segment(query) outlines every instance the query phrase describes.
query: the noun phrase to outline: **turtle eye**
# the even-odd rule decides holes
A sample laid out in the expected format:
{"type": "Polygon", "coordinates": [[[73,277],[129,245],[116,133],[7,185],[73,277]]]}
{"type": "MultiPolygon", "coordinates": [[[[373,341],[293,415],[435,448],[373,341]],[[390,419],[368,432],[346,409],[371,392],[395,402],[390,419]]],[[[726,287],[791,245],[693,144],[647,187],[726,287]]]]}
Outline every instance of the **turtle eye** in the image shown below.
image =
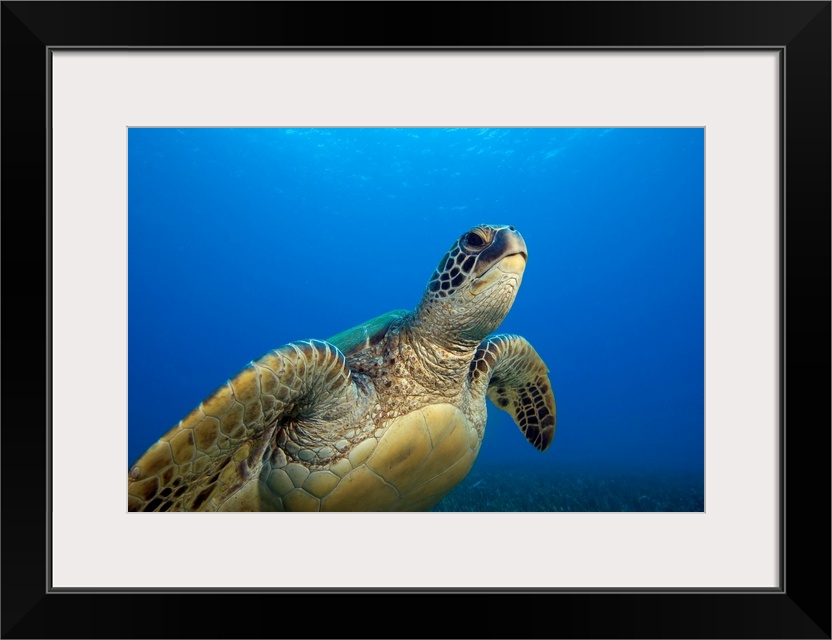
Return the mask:
{"type": "Polygon", "coordinates": [[[485,240],[478,234],[474,232],[470,232],[465,236],[464,241],[467,246],[471,248],[476,249],[482,248],[485,244],[485,240]]]}

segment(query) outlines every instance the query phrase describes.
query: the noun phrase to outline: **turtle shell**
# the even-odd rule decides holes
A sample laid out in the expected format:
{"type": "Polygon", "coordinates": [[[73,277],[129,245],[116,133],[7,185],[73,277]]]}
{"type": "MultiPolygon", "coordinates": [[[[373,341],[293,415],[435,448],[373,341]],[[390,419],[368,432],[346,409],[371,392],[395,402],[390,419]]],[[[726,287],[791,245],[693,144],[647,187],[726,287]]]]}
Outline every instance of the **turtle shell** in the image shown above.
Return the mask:
{"type": "Polygon", "coordinates": [[[330,337],[327,341],[337,347],[344,355],[348,356],[378,343],[384,336],[392,323],[406,315],[408,311],[399,309],[385,313],[347,330],[330,337]]]}
{"type": "Polygon", "coordinates": [[[261,476],[262,483],[251,483],[250,490],[255,507],[246,507],[245,502],[249,498],[244,491],[223,505],[222,510],[258,510],[267,503],[270,510],[311,511],[421,511],[430,509],[468,474],[477,456],[481,441],[476,429],[459,409],[449,404],[437,402],[395,419],[381,438],[371,436],[353,448],[348,455],[326,469],[311,472],[301,464],[290,462],[283,455],[277,464],[261,476]]]}

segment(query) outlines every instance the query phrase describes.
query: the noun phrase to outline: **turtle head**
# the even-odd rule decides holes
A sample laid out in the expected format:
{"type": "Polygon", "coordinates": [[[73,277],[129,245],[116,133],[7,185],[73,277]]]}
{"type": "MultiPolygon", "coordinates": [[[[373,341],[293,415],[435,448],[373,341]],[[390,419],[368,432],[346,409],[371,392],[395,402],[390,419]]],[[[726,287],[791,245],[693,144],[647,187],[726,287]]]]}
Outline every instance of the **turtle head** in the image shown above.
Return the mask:
{"type": "Polygon", "coordinates": [[[428,322],[441,329],[440,333],[461,342],[479,342],[499,326],[511,308],[521,282],[527,259],[527,248],[522,236],[511,226],[479,225],[464,233],[441,259],[427,286],[419,307],[420,315],[428,322]]]}

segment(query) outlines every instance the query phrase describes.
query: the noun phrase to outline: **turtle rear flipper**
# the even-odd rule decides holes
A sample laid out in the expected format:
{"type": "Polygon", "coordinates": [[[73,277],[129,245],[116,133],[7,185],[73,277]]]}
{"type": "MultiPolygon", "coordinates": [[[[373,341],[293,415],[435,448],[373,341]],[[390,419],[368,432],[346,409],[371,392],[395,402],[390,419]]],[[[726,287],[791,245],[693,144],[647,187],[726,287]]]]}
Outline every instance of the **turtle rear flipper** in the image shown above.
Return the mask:
{"type": "Polygon", "coordinates": [[[541,451],[545,451],[551,443],[554,436],[556,424],[556,407],[546,365],[527,340],[519,336],[502,334],[488,339],[481,344],[471,364],[472,382],[487,385],[487,397],[499,408],[510,414],[528,441],[541,451]]]}
{"type": "Polygon", "coordinates": [[[281,506],[262,503],[269,500],[271,492],[259,490],[260,473],[263,463],[275,450],[277,436],[285,421],[296,417],[300,421],[323,421],[334,431],[341,421],[348,422],[361,406],[364,395],[356,385],[343,354],[334,345],[318,340],[293,342],[251,363],[205,400],[158,441],[132,466],[128,476],[128,511],[206,511],[223,509],[227,502],[237,511],[272,510],[281,506]]]}

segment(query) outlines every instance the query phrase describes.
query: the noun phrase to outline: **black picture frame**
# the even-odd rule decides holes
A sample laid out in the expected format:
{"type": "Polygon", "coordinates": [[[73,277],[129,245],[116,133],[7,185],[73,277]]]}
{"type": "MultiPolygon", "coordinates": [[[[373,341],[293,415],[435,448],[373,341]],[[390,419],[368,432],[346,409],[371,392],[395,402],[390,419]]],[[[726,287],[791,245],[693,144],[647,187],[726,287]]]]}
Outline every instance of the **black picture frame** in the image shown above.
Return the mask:
{"type": "MultiPolygon", "coordinates": [[[[2,481],[2,629],[2,638],[422,637],[721,638],[830,638],[830,71],[830,2],[743,2],[321,3],[267,2],[2,2],[2,305],[2,481]],[[626,50],[680,48],[697,50],[760,49],[779,51],[781,78],[781,390],[781,588],[770,590],[645,590],[502,591],[374,590],[223,593],[97,592],[57,593],[50,589],[47,547],[50,521],[47,488],[50,371],[47,259],[49,255],[49,113],[50,52],[65,47],[96,49],[139,47],[200,49],[261,47],[302,48],[598,48],[626,50]]],[[[79,487],[79,500],[95,495],[79,487]]],[[[278,539],[278,533],[261,541],[266,546],[278,539]]],[[[256,554],[248,554],[239,561],[256,561],[256,554]]]]}

